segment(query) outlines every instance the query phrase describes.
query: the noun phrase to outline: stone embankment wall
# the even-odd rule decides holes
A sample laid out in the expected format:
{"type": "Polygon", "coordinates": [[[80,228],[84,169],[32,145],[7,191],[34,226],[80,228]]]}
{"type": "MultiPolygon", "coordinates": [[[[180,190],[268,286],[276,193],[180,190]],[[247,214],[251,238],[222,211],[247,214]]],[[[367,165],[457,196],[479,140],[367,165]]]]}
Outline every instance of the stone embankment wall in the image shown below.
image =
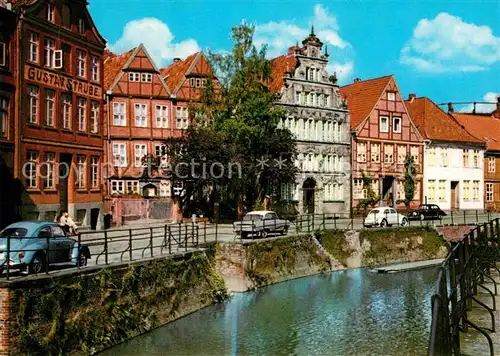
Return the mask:
{"type": "Polygon", "coordinates": [[[224,298],[226,292],[224,282],[216,273],[214,267],[214,258],[215,246],[205,251],[196,252],[172,258],[157,259],[129,264],[113,266],[98,270],[84,269],[80,273],[14,281],[0,288],[0,297],[5,319],[2,331],[1,354],[16,355],[89,355],[108,347],[112,346],[211,304],[215,301],[224,298]]]}
{"type": "Polygon", "coordinates": [[[449,243],[433,228],[420,228],[380,229],[353,231],[336,230],[319,232],[312,236],[287,237],[241,243],[234,243],[222,244],[218,247],[216,255],[216,270],[224,278],[228,290],[236,292],[242,292],[270,284],[326,271],[390,264],[400,262],[412,262],[431,259],[444,258],[448,251],[449,243]]]}

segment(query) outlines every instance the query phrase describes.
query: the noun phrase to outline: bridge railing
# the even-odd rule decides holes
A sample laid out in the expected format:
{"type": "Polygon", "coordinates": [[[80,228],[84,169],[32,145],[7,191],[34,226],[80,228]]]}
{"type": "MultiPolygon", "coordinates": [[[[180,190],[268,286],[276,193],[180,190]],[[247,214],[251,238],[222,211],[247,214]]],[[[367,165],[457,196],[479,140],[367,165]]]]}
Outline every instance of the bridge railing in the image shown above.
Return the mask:
{"type": "Polygon", "coordinates": [[[495,264],[499,259],[499,253],[500,219],[496,219],[478,226],[469,232],[462,241],[455,243],[447,257],[439,268],[436,290],[431,300],[432,310],[432,319],[428,350],[429,356],[442,355],[460,355],[460,332],[468,332],[469,328],[473,328],[483,335],[488,343],[490,351],[490,355],[494,355],[493,344],[489,332],[495,332],[495,318],[493,313],[496,309],[495,298],[497,291],[497,283],[490,274],[492,270],[500,271],[495,264]],[[489,327],[476,325],[468,316],[468,312],[471,310],[473,303],[486,310],[490,314],[489,327]],[[478,289],[486,291],[492,302],[487,304],[477,299],[478,289]],[[492,290],[485,285],[485,281],[493,282],[494,290],[492,290]]]}

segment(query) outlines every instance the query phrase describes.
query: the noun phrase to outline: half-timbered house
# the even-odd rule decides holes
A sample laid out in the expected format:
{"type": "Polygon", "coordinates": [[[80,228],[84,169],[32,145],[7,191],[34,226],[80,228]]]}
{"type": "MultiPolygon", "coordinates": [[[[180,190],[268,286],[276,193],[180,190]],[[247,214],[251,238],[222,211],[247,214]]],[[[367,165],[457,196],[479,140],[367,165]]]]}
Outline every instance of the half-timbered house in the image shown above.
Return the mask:
{"type": "Polygon", "coordinates": [[[341,87],[340,92],[347,101],[350,117],[352,140],[353,207],[356,207],[361,200],[366,199],[367,188],[364,184],[363,175],[370,178],[373,191],[380,197],[380,205],[394,205],[405,198],[404,193],[405,158],[410,155],[414,158],[416,191],[411,206],[420,204],[423,170],[423,149],[424,141],[408,113],[395,79],[392,75],[382,77],[363,81],[355,78],[354,83],[341,87]]]}

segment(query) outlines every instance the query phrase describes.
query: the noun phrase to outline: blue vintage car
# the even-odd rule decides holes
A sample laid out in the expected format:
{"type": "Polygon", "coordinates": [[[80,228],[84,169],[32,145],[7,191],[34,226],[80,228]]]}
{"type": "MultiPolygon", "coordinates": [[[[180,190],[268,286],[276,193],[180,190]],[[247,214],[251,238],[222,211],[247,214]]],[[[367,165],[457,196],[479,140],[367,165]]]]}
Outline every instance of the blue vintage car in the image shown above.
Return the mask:
{"type": "Polygon", "coordinates": [[[24,221],[11,224],[0,232],[0,269],[5,270],[8,262],[10,269],[17,269],[25,273],[39,273],[45,271],[46,264],[67,263],[71,263],[75,265],[85,266],[90,256],[90,252],[88,247],[68,237],[62,228],[55,223],[43,221],[24,221]],[[11,255],[7,261],[7,254],[11,255]]]}

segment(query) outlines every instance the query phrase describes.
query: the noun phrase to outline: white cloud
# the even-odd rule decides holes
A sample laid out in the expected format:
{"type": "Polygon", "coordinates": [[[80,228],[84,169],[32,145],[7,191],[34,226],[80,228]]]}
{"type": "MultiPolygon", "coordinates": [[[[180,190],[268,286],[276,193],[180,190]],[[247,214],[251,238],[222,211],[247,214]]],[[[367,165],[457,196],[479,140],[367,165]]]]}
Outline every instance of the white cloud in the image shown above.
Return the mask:
{"type": "MultiPolygon", "coordinates": [[[[488,92],[483,96],[482,101],[491,103],[493,104],[476,104],[476,112],[481,113],[489,113],[493,112],[496,108],[496,106],[497,98],[500,97],[500,93],[490,92],[488,92]]],[[[462,112],[472,112],[474,108],[474,104],[470,104],[466,106],[465,106],[458,111],[462,112]]]]}
{"type": "Polygon", "coordinates": [[[402,63],[413,67],[419,71],[435,73],[460,71],[465,72],[474,72],[486,70],[493,64],[500,61],[500,37],[496,37],[489,26],[480,26],[465,22],[461,18],[445,13],[440,13],[433,19],[421,19],[414,29],[412,38],[408,41],[401,51],[400,59],[402,63]]]}
{"type": "Polygon", "coordinates": [[[340,80],[345,79],[352,73],[354,64],[352,60],[347,59],[346,51],[352,47],[348,41],[344,40],[339,33],[339,27],[336,18],[323,6],[318,4],[313,7],[313,16],[305,21],[308,25],[302,27],[296,24],[297,21],[282,21],[276,22],[272,21],[264,24],[257,24],[255,30],[254,43],[258,48],[265,44],[268,46],[268,58],[273,58],[287,53],[288,48],[305,39],[310,33],[313,24],[315,33],[322,42],[329,47],[330,61],[338,60],[339,56],[344,63],[330,63],[328,69],[333,75],[332,71],[336,71],[340,80]]]}
{"type": "Polygon", "coordinates": [[[149,53],[158,67],[164,66],[169,61],[176,57],[183,58],[200,50],[198,43],[193,39],[188,39],[178,42],[174,42],[175,37],[171,32],[168,25],[156,18],[142,18],[142,19],[130,21],[125,25],[122,36],[114,44],[110,45],[110,49],[116,53],[121,53],[129,50],[143,43],[149,53]]]}

